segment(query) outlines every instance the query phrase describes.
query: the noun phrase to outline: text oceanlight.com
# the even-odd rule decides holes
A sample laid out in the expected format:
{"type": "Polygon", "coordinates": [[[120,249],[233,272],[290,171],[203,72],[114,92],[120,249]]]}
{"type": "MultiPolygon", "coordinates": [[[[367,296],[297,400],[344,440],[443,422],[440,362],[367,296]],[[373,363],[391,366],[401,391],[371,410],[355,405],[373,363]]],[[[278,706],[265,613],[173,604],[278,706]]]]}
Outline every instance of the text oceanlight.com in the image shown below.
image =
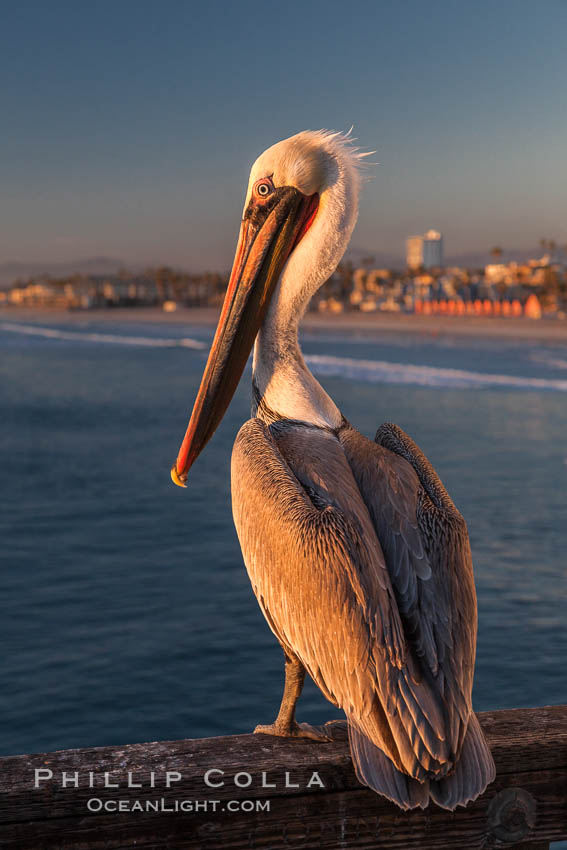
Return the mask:
{"type": "Polygon", "coordinates": [[[167,813],[181,812],[185,813],[222,812],[270,812],[270,800],[191,800],[187,799],[177,800],[167,800],[163,798],[155,800],[112,800],[104,800],[95,797],[87,800],[87,808],[90,812],[97,813],[103,811],[109,813],[117,812],[124,813],[144,812],[167,813]]]}

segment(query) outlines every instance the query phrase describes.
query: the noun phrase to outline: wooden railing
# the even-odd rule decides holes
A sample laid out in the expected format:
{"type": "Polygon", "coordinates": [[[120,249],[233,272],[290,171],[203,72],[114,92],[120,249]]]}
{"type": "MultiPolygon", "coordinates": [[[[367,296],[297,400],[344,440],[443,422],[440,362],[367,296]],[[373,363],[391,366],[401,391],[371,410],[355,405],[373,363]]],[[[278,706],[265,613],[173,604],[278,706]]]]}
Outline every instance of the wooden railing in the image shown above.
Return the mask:
{"type": "Polygon", "coordinates": [[[567,839],[567,706],[484,712],[478,715],[496,762],[497,780],[477,802],[450,814],[432,805],[426,810],[406,813],[358,784],[352,767],[344,727],[334,726],[334,741],[327,744],[248,735],[74,750],[0,758],[0,847],[12,850],[42,850],[46,848],[182,848],[268,850],[310,848],[374,848],[430,850],[506,847],[543,850],[552,841],[567,839]]]}

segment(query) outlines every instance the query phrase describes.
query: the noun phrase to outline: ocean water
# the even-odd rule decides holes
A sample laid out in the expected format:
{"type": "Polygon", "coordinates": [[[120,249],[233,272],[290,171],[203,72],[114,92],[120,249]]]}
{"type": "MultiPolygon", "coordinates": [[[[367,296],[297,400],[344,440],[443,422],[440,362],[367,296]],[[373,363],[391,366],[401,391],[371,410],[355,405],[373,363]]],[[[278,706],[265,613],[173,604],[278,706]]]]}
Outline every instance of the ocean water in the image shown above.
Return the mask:
{"type": "MultiPolygon", "coordinates": [[[[250,410],[249,368],[216,435],[197,462],[185,492],[173,486],[168,474],[184,433],[212,333],[210,329],[154,324],[94,323],[88,319],[71,326],[14,322],[0,316],[1,479],[2,483],[0,628],[5,649],[0,658],[4,708],[0,734],[0,754],[244,732],[275,718],[282,690],[283,665],[280,649],[260,613],[243,565],[230,510],[229,461],[234,436],[250,410]]],[[[309,365],[352,423],[371,438],[382,421],[394,421],[411,434],[432,461],[469,524],[479,603],[479,634],[474,698],[476,710],[567,702],[567,346],[394,334],[364,335],[321,333],[302,338],[309,365]]],[[[309,683],[298,708],[298,719],[319,723],[338,714],[309,683]]]]}

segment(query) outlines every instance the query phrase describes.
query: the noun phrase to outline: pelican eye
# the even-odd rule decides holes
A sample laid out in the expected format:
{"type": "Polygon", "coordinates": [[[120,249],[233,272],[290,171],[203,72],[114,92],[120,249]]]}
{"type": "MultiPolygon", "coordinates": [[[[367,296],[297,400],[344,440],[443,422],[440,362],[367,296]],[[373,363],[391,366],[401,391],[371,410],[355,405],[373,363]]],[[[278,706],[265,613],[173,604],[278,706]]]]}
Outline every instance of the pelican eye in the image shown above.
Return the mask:
{"type": "Polygon", "coordinates": [[[272,182],[268,179],[262,179],[256,184],[255,189],[255,194],[262,199],[267,197],[271,194],[274,189],[272,182]]]}

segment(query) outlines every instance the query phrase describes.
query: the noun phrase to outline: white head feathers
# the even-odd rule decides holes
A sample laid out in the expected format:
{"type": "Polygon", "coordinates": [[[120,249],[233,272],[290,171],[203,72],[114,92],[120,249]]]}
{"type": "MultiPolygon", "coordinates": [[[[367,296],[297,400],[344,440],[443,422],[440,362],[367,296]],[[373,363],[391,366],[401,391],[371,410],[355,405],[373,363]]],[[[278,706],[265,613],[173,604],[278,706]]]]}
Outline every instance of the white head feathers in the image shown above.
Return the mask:
{"type": "Polygon", "coordinates": [[[346,133],[322,130],[316,131],[304,131],[273,145],[261,154],[252,166],[245,207],[249,201],[252,187],[257,180],[263,177],[270,177],[276,187],[285,186],[293,186],[306,195],[311,195],[316,192],[321,195],[336,182],[338,171],[348,169],[358,189],[360,171],[364,164],[362,160],[374,152],[363,152],[354,145],[355,139],[350,136],[352,129],[346,133]]]}
{"type": "Polygon", "coordinates": [[[358,204],[363,158],[368,155],[355,146],[349,134],[321,130],[302,132],[270,147],[257,159],[252,168],[247,198],[248,203],[252,186],[261,177],[271,177],[275,186],[293,186],[307,195],[319,193],[319,208],[311,227],[290,255],[271,303],[265,324],[274,325],[273,334],[283,341],[290,331],[293,335],[311,297],[333,272],[341,259],[348,244],[358,216],[358,204]]]}

